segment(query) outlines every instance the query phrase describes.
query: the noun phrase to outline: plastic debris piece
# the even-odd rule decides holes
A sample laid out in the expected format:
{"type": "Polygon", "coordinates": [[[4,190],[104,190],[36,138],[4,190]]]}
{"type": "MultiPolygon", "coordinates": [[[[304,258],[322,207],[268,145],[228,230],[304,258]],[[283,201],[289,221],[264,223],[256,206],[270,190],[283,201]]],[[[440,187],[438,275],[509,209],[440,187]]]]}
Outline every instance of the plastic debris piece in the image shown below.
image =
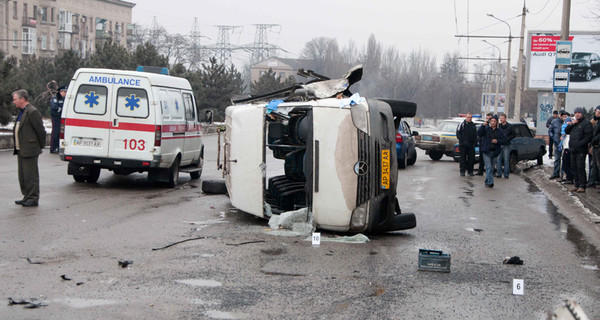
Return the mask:
{"type": "MultiPolygon", "coordinates": [[[[325,237],[321,236],[321,242],[329,242],[348,243],[353,243],[358,244],[367,243],[371,240],[368,237],[363,234],[360,234],[360,233],[353,236],[333,237],[334,238],[325,237]]],[[[313,239],[310,237],[304,240],[308,241],[310,241],[313,239]]]]}
{"type": "Polygon", "coordinates": [[[248,241],[239,243],[226,243],[226,245],[235,246],[239,246],[249,244],[259,243],[263,243],[267,241],[264,240],[256,240],[252,241],[248,241]]]}
{"type": "Polygon", "coordinates": [[[508,264],[523,265],[524,263],[523,259],[522,261],[518,256],[515,256],[511,257],[507,257],[503,260],[503,264],[508,264]]]}
{"type": "Polygon", "coordinates": [[[367,100],[365,98],[361,97],[360,96],[358,93],[354,93],[350,98],[342,99],[341,100],[339,106],[341,108],[343,108],[349,106],[353,106],[357,104],[363,103],[367,100]]]}
{"type": "Polygon", "coordinates": [[[76,285],[79,286],[84,284],[84,282],[77,282],[76,285]]]}
{"type": "Polygon", "coordinates": [[[563,305],[557,308],[552,315],[551,319],[562,320],[573,320],[571,319],[587,320],[589,319],[585,313],[583,309],[574,299],[568,299],[564,301],[563,305]]]}
{"type": "Polygon", "coordinates": [[[129,265],[133,264],[133,261],[131,260],[119,260],[118,263],[119,266],[123,268],[127,268],[129,265]]]}
{"type": "Polygon", "coordinates": [[[273,215],[269,221],[269,225],[273,230],[277,230],[281,228],[288,229],[293,229],[295,223],[306,223],[309,221],[308,212],[308,208],[303,208],[298,210],[285,212],[279,215],[273,215]]]}
{"type": "Polygon", "coordinates": [[[272,111],[276,111],[278,107],[278,105],[284,102],[283,100],[277,99],[269,102],[266,107],[267,109],[267,113],[271,113],[272,111]]]}
{"type": "Polygon", "coordinates": [[[29,262],[27,263],[34,264],[44,264],[44,262],[40,261],[34,261],[28,257],[25,259],[29,262]]]}
{"type": "Polygon", "coordinates": [[[62,280],[69,281],[73,280],[72,279],[67,277],[67,276],[63,274],[63,275],[60,276],[62,280]]]}

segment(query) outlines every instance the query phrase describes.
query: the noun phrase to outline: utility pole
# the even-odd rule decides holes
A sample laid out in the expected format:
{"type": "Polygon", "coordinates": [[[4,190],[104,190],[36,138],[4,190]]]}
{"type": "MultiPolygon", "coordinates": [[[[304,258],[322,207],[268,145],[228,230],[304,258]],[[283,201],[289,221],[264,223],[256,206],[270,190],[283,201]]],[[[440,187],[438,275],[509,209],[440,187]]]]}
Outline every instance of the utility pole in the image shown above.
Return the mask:
{"type": "Polygon", "coordinates": [[[523,71],[524,48],[524,38],[526,15],[527,11],[526,6],[526,1],[524,0],[522,15],[522,19],[520,35],[519,53],[517,69],[516,90],[515,96],[514,115],[514,119],[520,119],[521,113],[521,98],[523,90],[523,83],[522,79],[524,70],[523,71]]]}
{"type": "MultiPolygon", "coordinates": [[[[561,40],[565,41],[569,41],[570,25],[570,16],[571,0],[563,0],[563,8],[561,26],[561,40]]],[[[555,96],[554,110],[563,110],[565,106],[566,93],[556,93],[555,96]]],[[[561,69],[566,69],[570,66],[563,65],[559,65],[558,68],[561,69]]]]}
{"type": "Polygon", "coordinates": [[[232,63],[231,59],[232,51],[237,48],[232,47],[230,40],[230,33],[234,31],[237,28],[241,28],[238,26],[218,25],[219,33],[217,39],[217,43],[214,47],[215,52],[219,63],[229,67],[232,63]]]}

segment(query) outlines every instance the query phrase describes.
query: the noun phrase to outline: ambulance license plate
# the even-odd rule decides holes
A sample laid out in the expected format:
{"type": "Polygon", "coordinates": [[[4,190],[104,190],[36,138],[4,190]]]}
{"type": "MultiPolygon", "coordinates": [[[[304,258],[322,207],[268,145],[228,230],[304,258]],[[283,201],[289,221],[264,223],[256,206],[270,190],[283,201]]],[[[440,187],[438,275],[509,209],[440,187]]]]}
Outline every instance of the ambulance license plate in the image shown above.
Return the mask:
{"type": "Polygon", "coordinates": [[[72,142],[72,146],[83,147],[88,147],[101,148],[102,146],[102,140],[100,139],[80,138],[73,138],[72,142]]]}
{"type": "Polygon", "coordinates": [[[390,187],[390,170],[391,172],[390,163],[390,150],[381,150],[381,189],[389,189],[390,187]]]}

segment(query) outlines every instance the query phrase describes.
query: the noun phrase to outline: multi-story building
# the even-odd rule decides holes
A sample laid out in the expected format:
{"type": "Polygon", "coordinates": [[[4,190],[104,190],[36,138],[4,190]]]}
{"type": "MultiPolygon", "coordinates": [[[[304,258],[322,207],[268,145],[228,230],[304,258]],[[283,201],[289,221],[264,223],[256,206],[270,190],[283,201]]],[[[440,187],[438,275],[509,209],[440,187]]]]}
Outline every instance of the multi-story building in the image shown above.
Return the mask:
{"type": "Polygon", "coordinates": [[[132,8],[136,5],[130,2],[118,0],[0,0],[0,48],[6,55],[21,58],[33,55],[44,58],[51,58],[63,51],[74,50],[83,58],[88,57],[96,48],[109,39],[125,47],[129,47],[129,42],[133,28],[132,21],[132,8]]]}

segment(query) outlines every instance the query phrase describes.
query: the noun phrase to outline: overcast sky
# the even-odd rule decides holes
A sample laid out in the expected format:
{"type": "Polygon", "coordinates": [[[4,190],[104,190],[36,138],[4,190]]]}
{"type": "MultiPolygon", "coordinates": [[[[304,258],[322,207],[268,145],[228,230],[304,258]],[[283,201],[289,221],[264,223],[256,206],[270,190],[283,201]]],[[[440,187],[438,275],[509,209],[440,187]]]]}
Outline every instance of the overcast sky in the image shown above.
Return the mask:
{"type": "MultiPolygon", "coordinates": [[[[252,44],[255,33],[254,24],[278,24],[281,28],[274,28],[268,35],[268,41],[285,49],[287,53],[277,53],[283,57],[295,58],[299,56],[305,43],[316,37],[327,37],[336,38],[341,49],[352,39],[362,49],[371,33],[385,46],[395,46],[402,52],[421,49],[428,50],[437,56],[439,62],[445,52],[460,51],[462,56],[491,56],[496,49],[478,39],[459,39],[454,36],[459,34],[508,36],[508,26],[486,15],[490,13],[508,22],[511,27],[513,36],[519,36],[523,0],[492,1],[488,0],[415,0],[411,1],[355,0],[338,1],[326,0],[283,1],[267,0],[237,1],[215,0],[186,1],[182,0],[132,0],[136,5],[133,9],[133,22],[149,27],[154,19],[171,33],[189,34],[196,16],[199,22],[200,33],[210,39],[202,38],[203,44],[211,44],[217,41],[217,25],[230,25],[241,26],[231,37],[232,45],[252,44]]],[[[527,0],[527,13],[526,30],[560,30],[562,10],[562,0],[527,0]]],[[[600,24],[592,19],[594,10],[600,13],[600,0],[572,0],[571,15],[571,31],[589,31],[600,30],[600,24]]],[[[488,39],[502,50],[502,57],[506,58],[507,44],[501,39],[488,39]]],[[[516,59],[518,52],[518,41],[513,40],[512,58],[516,59]]],[[[241,53],[236,55],[238,62],[245,56],[241,53]]]]}

